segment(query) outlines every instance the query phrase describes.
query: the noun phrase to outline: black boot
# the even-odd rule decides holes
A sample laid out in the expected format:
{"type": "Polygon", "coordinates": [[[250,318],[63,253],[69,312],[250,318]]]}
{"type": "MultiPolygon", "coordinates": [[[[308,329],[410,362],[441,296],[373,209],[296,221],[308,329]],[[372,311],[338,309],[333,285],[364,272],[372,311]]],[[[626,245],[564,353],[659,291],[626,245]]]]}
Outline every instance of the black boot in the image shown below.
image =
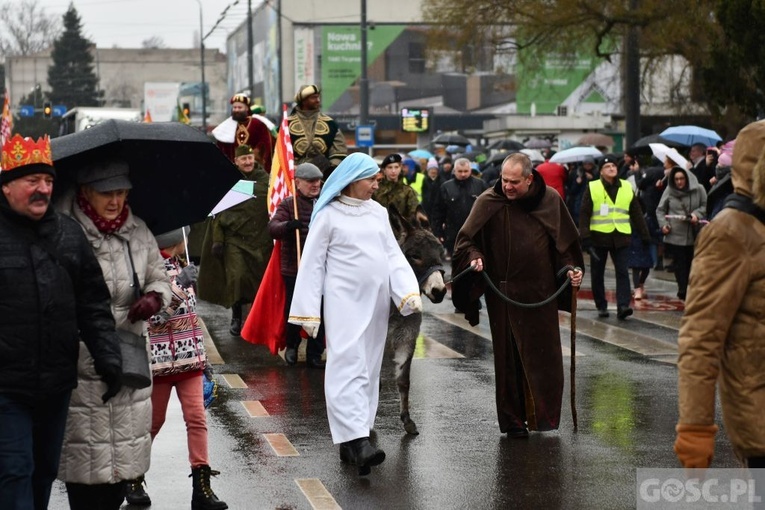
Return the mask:
{"type": "Polygon", "coordinates": [[[230,328],[230,334],[233,336],[239,336],[241,332],[242,324],[242,306],[241,302],[237,302],[232,305],[232,316],[230,328]]]}
{"type": "Polygon", "coordinates": [[[228,509],[228,505],[217,497],[210,486],[210,477],[220,474],[218,471],[213,471],[208,465],[204,465],[192,469],[193,490],[191,506],[192,510],[224,510],[228,509]]]}
{"type": "Polygon", "coordinates": [[[367,436],[340,444],[340,451],[341,461],[346,462],[359,467],[359,475],[364,476],[371,472],[370,467],[381,464],[385,459],[385,452],[371,445],[367,436]]]}
{"type": "Polygon", "coordinates": [[[125,497],[128,504],[138,506],[151,506],[151,499],[144,489],[145,479],[143,475],[135,479],[125,481],[125,497]]]}

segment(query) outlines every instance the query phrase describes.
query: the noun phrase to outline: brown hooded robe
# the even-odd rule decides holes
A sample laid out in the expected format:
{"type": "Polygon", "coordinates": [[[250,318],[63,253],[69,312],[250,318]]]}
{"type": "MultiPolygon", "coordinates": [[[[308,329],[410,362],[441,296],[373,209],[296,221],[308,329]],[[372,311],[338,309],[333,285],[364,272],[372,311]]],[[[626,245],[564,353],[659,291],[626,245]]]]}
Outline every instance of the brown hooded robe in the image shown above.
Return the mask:
{"type": "MultiPolygon", "coordinates": [[[[566,265],[584,267],[577,229],[563,201],[554,189],[546,186],[540,175],[534,170],[530,192],[522,199],[508,200],[501,190],[501,180],[478,198],[457,237],[452,265],[452,274],[456,275],[477,258],[483,258],[485,270],[495,285],[509,298],[524,303],[540,302],[552,295],[566,276],[556,281],[556,273],[566,265]]],[[[563,386],[563,367],[557,309],[569,309],[570,294],[539,308],[523,308],[508,304],[489,289],[486,299],[493,344],[496,376],[496,400],[500,431],[523,428],[526,421],[530,430],[551,430],[559,427],[563,386]]],[[[485,281],[479,273],[471,273],[453,283],[453,303],[473,325],[478,324],[478,299],[486,290],[485,281]]]]}

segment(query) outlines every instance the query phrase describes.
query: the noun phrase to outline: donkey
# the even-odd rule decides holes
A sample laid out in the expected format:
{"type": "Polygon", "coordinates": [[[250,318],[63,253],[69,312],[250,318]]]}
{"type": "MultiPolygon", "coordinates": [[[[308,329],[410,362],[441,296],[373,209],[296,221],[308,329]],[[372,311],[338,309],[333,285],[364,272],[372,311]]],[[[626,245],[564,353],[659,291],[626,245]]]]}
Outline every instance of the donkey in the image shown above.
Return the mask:
{"type": "MultiPolygon", "coordinates": [[[[444,247],[426,226],[418,224],[414,225],[404,219],[394,206],[389,206],[389,219],[398,243],[417,277],[421,292],[427,296],[433,303],[441,303],[447,291],[443,276],[444,247]]],[[[415,435],[419,433],[415,423],[410,417],[409,406],[410,371],[412,359],[422,320],[422,313],[416,313],[403,317],[392,304],[388,326],[387,337],[393,349],[396,378],[400,399],[400,417],[407,433],[415,435]]]]}

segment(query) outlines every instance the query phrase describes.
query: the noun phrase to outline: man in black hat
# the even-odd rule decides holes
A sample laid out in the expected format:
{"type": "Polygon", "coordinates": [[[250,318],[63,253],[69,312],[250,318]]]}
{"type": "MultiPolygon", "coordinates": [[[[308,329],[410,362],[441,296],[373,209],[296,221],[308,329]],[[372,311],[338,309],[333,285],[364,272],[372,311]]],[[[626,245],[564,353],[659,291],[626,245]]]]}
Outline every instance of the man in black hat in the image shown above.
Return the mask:
{"type": "Polygon", "coordinates": [[[231,116],[215,128],[212,132],[218,146],[230,160],[234,161],[236,148],[243,145],[247,145],[251,147],[257,159],[268,173],[270,172],[273,149],[273,139],[268,127],[260,120],[252,115],[250,109],[251,102],[249,97],[243,94],[236,94],[230,99],[231,107],[231,116]]]}
{"type": "MultiPolygon", "coordinates": [[[[269,223],[270,236],[281,241],[281,274],[284,281],[286,291],[285,322],[288,318],[298,272],[297,242],[296,231],[300,232],[300,244],[301,254],[306,240],[309,225],[315,202],[321,191],[322,173],[320,169],[311,163],[302,163],[295,169],[295,185],[298,197],[297,202],[298,219],[295,218],[294,200],[292,196],[286,198],[279,203],[269,223]]],[[[306,352],[306,362],[309,368],[325,368],[325,362],[321,359],[325,346],[323,320],[317,335],[308,338],[306,352]]],[[[296,364],[298,348],[301,342],[301,326],[287,323],[285,360],[289,366],[296,364]]]]}
{"type": "Polygon", "coordinates": [[[599,317],[604,318],[609,316],[604,285],[604,273],[609,253],[614,264],[616,276],[617,318],[622,321],[633,313],[630,303],[631,298],[628,259],[632,228],[637,228],[644,245],[650,244],[650,235],[638,200],[630,184],[625,180],[618,178],[617,158],[611,154],[606,154],[601,164],[600,178],[591,181],[583,193],[579,223],[583,250],[590,253],[592,291],[599,317]]]}
{"type": "Polygon", "coordinates": [[[105,383],[102,399],[105,403],[118,392],[121,386],[121,355],[110,305],[110,295],[99,264],[80,226],[71,219],[49,208],[55,175],[47,136],[35,142],[16,135],[2,147],[2,170],[0,174],[0,311],[0,358],[4,360],[0,378],[0,508],[47,508],[52,484],[57,475],[71,392],[77,385],[77,366],[81,338],[95,361],[95,369],[105,383]]]}
{"type": "Polygon", "coordinates": [[[296,105],[288,118],[291,139],[294,152],[295,163],[312,162],[324,173],[325,180],[331,171],[347,156],[347,148],[344,136],[337,123],[329,116],[320,111],[321,104],[320,89],[317,85],[302,85],[294,98],[296,105]]]}

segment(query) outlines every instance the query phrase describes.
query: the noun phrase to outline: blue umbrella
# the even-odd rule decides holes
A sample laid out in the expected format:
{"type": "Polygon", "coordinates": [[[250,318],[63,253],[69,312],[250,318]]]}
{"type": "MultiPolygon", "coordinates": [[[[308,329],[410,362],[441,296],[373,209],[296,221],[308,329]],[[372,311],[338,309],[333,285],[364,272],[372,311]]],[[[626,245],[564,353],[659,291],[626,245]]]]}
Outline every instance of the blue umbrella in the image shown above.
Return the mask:
{"type": "Polygon", "coordinates": [[[717,133],[711,130],[691,125],[686,125],[682,126],[674,126],[667,129],[660,133],[660,136],[668,140],[688,146],[701,143],[706,146],[713,146],[722,139],[717,133]]]}
{"type": "Polygon", "coordinates": [[[424,149],[418,149],[411,151],[407,154],[413,158],[420,159],[429,159],[433,157],[432,153],[424,149]]]}

